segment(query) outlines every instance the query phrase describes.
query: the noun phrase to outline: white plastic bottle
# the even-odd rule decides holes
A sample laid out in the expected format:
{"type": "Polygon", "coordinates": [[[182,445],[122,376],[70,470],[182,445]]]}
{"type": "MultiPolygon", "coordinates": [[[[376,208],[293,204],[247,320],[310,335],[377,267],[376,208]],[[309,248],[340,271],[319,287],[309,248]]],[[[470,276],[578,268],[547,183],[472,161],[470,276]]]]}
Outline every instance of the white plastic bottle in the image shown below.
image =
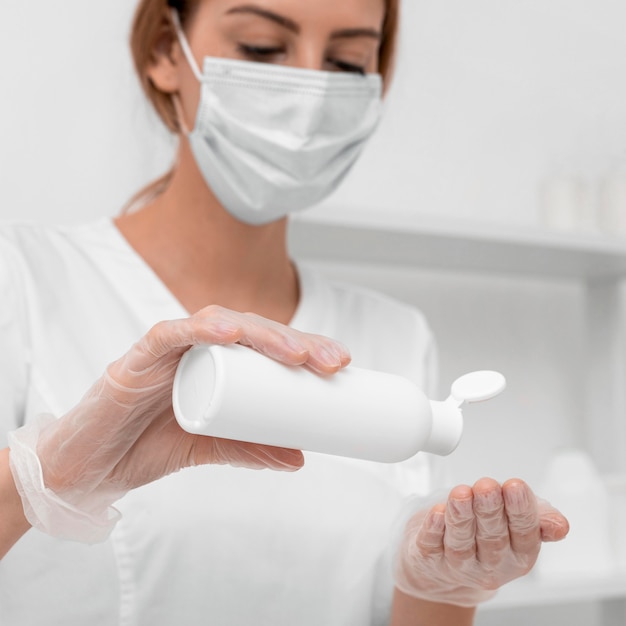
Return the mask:
{"type": "Polygon", "coordinates": [[[431,402],[415,384],[400,376],[349,366],[331,376],[322,376],[304,367],[283,365],[249,348],[238,345],[220,346],[195,346],[183,356],[177,370],[173,388],[173,406],[176,417],[182,428],[191,433],[383,462],[400,462],[423,450],[445,456],[456,448],[462,435],[463,421],[460,405],[465,401],[479,401],[494,396],[505,387],[504,376],[495,372],[476,372],[457,379],[452,388],[452,395],[445,402],[431,402]]]}

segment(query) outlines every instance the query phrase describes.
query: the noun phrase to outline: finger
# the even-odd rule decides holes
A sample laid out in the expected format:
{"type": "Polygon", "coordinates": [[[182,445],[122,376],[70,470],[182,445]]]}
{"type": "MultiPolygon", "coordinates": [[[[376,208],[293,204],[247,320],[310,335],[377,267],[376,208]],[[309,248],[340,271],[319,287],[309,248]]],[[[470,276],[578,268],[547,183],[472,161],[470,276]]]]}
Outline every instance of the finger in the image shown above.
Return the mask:
{"type": "Polygon", "coordinates": [[[288,365],[303,365],[309,357],[308,347],[300,338],[300,334],[281,325],[272,323],[254,314],[248,313],[241,320],[241,335],[238,340],[240,344],[251,348],[275,360],[288,365]]]}
{"type": "Polygon", "coordinates": [[[197,344],[229,344],[237,342],[254,348],[268,356],[289,364],[301,364],[307,361],[308,355],[307,347],[299,337],[302,333],[291,331],[285,326],[250,313],[241,313],[229,310],[217,305],[212,305],[187,318],[160,322],[153,326],[129,353],[125,366],[135,372],[144,372],[170,352],[179,357],[184,349],[197,344]]]}
{"type": "Polygon", "coordinates": [[[121,360],[120,366],[131,372],[144,373],[167,355],[172,355],[174,364],[189,346],[201,344],[229,344],[237,342],[253,347],[267,355],[290,364],[300,364],[306,362],[309,353],[302,342],[282,332],[280,325],[251,314],[245,314],[229,310],[216,305],[211,305],[188,318],[158,322],[133,347],[121,360]]]}
{"type": "Polygon", "coordinates": [[[417,514],[421,517],[423,515],[419,528],[415,537],[415,545],[421,557],[426,558],[431,558],[443,555],[444,551],[445,515],[445,505],[436,505],[424,514],[417,514]]]}
{"type": "Polygon", "coordinates": [[[121,368],[137,373],[142,373],[149,369],[167,354],[174,353],[174,357],[179,357],[190,346],[202,343],[233,343],[239,340],[242,333],[241,323],[235,318],[232,312],[217,306],[210,306],[190,318],[163,321],[156,324],[136,343],[126,355],[112,365],[111,370],[116,371],[121,368]]]}
{"type": "Polygon", "coordinates": [[[474,502],[474,510],[476,521],[476,547],[477,559],[482,563],[491,567],[496,567],[502,558],[502,553],[510,547],[508,521],[506,516],[501,486],[497,481],[489,478],[482,478],[473,486],[474,502]]]}
{"type": "Polygon", "coordinates": [[[302,332],[251,313],[245,313],[240,321],[241,327],[241,333],[238,342],[253,348],[262,353],[281,362],[292,365],[306,365],[321,373],[333,373],[346,366],[351,362],[351,356],[349,350],[342,343],[331,338],[316,334],[302,332]]]}
{"type": "Polygon", "coordinates": [[[539,521],[539,515],[536,497],[528,485],[519,479],[512,479],[503,484],[502,488],[507,518],[508,518],[510,539],[512,549],[517,555],[535,557],[538,553],[541,539],[539,521]]]}
{"type": "Polygon", "coordinates": [[[473,508],[473,493],[471,488],[465,485],[461,485],[454,488],[450,493],[446,507],[444,544],[446,556],[451,563],[458,565],[465,561],[476,559],[476,540],[475,535],[476,531],[475,516],[473,508]]]}
{"type": "Polygon", "coordinates": [[[308,335],[303,338],[308,348],[309,356],[307,360],[306,365],[315,371],[324,374],[332,374],[347,366],[351,361],[351,356],[349,350],[342,343],[317,335],[308,335]]]}
{"type": "Polygon", "coordinates": [[[351,358],[348,350],[343,344],[326,337],[301,332],[251,313],[238,313],[213,304],[203,309],[190,318],[160,322],[151,328],[141,340],[135,344],[125,356],[110,367],[112,373],[122,370],[143,374],[168,354],[174,365],[186,349],[196,344],[226,344],[239,342],[281,362],[291,365],[305,364],[322,373],[332,373],[348,364],[351,358]]]}
{"type": "Polygon", "coordinates": [[[349,351],[344,345],[337,341],[325,336],[301,332],[250,313],[247,313],[249,324],[243,325],[244,332],[239,342],[282,362],[293,365],[306,365],[321,373],[333,373],[344,367],[350,362],[351,358],[349,351]]]}
{"type": "Polygon", "coordinates": [[[547,542],[552,542],[559,541],[565,538],[569,531],[569,522],[558,510],[552,507],[546,500],[538,499],[539,519],[542,541],[547,542]]]}
{"type": "Polygon", "coordinates": [[[250,469],[270,469],[278,471],[296,471],[304,465],[304,458],[302,452],[297,450],[214,438],[204,437],[210,442],[205,442],[205,452],[204,459],[200,454],[196,453],[196,464],[201,463],[227,464],[237,467],[242,467],[250,469]],[[206,451],[209,447],[213,447],[210,453],[206,451]]]}

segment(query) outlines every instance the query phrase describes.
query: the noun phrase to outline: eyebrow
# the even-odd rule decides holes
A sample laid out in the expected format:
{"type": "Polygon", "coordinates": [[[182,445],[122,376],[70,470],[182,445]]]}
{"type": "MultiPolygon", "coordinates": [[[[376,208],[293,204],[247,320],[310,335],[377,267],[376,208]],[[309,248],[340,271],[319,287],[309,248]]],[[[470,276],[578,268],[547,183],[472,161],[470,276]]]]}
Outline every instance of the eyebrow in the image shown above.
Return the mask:
{"type": "MultiPolygon", "coordinates": [[[[299,34],[301,30],[300,26],[294,21],[286,17],[269,10],[253,5],[243,5],[231,8],[227,13],[227,15],[248,13],[253,14],[274,22],[292,32],[299,34]]],[[[353,28],[349,29],[344,29],[336,31],[331,34],[331,39],[351,38],[367,37],[382,40],[382,35],[378,30],[367,28],[353,28]]]]}
{"type": "Polygon", "coordinates": [[[345,38],[351,38],[366,37],[373,38],[377,40],[382,40],[382,34],[378,31],[374,29],[364,28],[355,28],[353,29],[345,29],[333,32],[331,36],[332,39],[345,38]]]}
{"type": "Polygon", "coordinates": [[[254,5],[242,5],[231,9],[225,14],[229,15],[232,14],[251,13],[274,22],[287,29],[295,33],[300,33],[300,28],[298,24],[292,20],[281,15],[254,5]]]}

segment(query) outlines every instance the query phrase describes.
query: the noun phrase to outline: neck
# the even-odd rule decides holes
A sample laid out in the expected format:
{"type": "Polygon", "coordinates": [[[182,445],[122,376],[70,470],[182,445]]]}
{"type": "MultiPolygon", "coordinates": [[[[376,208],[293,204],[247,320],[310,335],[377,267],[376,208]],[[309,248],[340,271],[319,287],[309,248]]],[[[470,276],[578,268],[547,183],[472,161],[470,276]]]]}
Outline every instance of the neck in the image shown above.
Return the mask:
{"type": "Polygon", "coordinates": [[[209,304],[217,304],[237,311],[250,311],[286,323],[292,318],[298,299],[297,275],[288,256],[286,240],[286,219],[259,226],[248,225],[237,220],[224,209],[206,184],[195,164],[187,142],[183,138],[179,152],[178,164],[168,188],[152,202],[134,213],[123,215],[116,220],[116,225],[128,241],[152,268],[172,293],[191,314],[209,304]]]}

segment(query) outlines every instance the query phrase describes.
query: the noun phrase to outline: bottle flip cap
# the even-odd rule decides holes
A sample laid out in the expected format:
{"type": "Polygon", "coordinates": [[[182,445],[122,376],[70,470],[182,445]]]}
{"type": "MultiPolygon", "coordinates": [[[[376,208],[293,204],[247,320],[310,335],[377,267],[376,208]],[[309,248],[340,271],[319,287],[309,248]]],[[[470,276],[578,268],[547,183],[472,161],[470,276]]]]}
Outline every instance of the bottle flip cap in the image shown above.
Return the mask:
{"type": "Polygon", "coordinates": [[[454,451],[460,441],[463,430],[463,418],[461,408],[465,402],[471,403],[488,400],[500,394],[506,388],[506,379],[501,373],[493,371],[476,371],[465,375],[455,380],[451,387],[451,394],[444,402],[430,401],[433,415],[431,432],[426,451],[441,455],[447,455],[454,451]]]}

